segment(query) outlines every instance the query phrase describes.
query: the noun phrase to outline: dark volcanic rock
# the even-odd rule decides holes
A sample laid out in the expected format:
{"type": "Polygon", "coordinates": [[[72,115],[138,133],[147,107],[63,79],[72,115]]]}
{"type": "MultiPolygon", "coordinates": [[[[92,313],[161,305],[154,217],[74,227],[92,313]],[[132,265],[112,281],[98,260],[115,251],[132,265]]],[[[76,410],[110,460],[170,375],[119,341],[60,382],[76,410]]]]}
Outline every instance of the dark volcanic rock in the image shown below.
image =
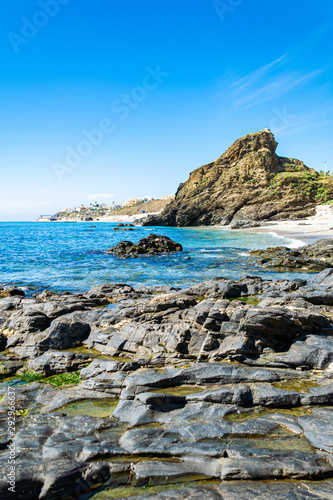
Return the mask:
{"type": "Polygon", "coordinates": [[[33,372],[48,376],[58,373],[71,372],[82,368],[92,359],[87,355],[70,352],[51,351],[51,350],[39,357],[29,360],[28,365],[28,369],[33,372]]]}
{"type": "Polygon", "coordinates": [[[128,224],[120,223],[112,230],[115,231],[133,231],[135,226],[132,224],[128,224]]]}
{"type": "Polygon", "coordinates": [[[17,361],[6,360],[2,359],[0,363],[0,380],[6,378],[13,376],[19,369],[23,367],[23,362],[17,361]]]}
{"type": "MultiPolygon", "coordinates": [[[[250,255],[258,258],[258,262],[262,267],[274,269],[276,271],[283,271],[287,270],[296,271],[308,271],[319,272],[326,268],[333,268],[333,238],[328,239],[322,239],[315,243],[301,248],[297,250],[293,250],[283,247],[269,248],[265,250],[259,250],[251,251],[250,255]]],[[[317,284],[318,280],[312,282],[313,285],[317,284]]],[[[326,274],[324,278],[328,278],[330,274],[326,274]]]]}
{"type": "Polygon", "coordinates": [[[333,188],[331,180],[320,177],[319,173],[305,166],[301,161],[289,158],[279,157],[276,153],[277,143],[270,130],[265,129],[257,133],[247,135],[238,140],[218,159],[193,171],[185,183],[180,184],[174,200],[170,202],[160,215],[148,217],[142,224],[146,226],[156,225],[167,226],[194,226],[219,224],[224,225],[232,223],[233,227],[249,227],[264,220],[295,219],[312,215],[323,187],[331,200],[333,188]]]}
{"type": "Polygon", "coordinates": [[[169,238],[165,236],[151,234],[147,237],[142,239],[136,244],[129,241],[123,241],[112,247],[106,252],[115,256],[124,258],[132,256],[136,256],[146,254],[152,255],[164,253],[169,252],[178,252],[183,250],[181,244],[175,242],[169,238]]]}
{"type": "Polygon", "coordinates": [[[10,296],[23,296],[21,297],[25,296],[25,292],[23,290],[15,288],[8,290],[9,297],[10,296]]]}
{"type": "Polygon", "coordinates": [[[106,284],[95,287],[85,294],[42,294],[33,298],[9,297],[0,299],[0,347],[7,349],[0,356],[0,467],[3,473],[0,479],[0,498],[8,498],[7,481],[11,436],[7,430],[10,398],[15,400],[16,499],[41,499],[107,497],[109,487],[120,497],[119,486],[132,493],[132,498],[195,500],[269,499],[273,500],[333,498],[332,480],[333,474],[333,348],[332,323],[333,313],[332,270],[326,269],[307,283],[299,279],[272,281],[248,276],[236,282],[220,277],[179,291],[168,287],[143,287],[135,289],[125,284],[106,284]],[[158,491],[150,489],[142,498],[140,486],[158,486],[158,491]],[[80,369],[80,377],[62,374],[80,369]],[[199,479],[211,480],[199,488],[199,479]],[[57,373],[56,379],[44,378],[57,373]]]}
{"type": "Polygon", "coordinates": [[[221,483],[219,490],[222,496],[223,500],[247,499],[248,500],[320,500],[333,498],[333,480],[327,481],[306,481],[298,482],[274,481],[267,482],[255,481],[230,481],[221,483]]]}
{"type": "Polygon", "coordinates": [[[295,367],[301,367],[309,369],[323,369],[333,362],[333,339],[331,336],[309,335],[304,341],[296,341],[290,348],[288,352],[275,355],[273,359],[281,362],[288,366],[295,367]]]}
{"type": "Polygon", "coordinates": [[[333,269],[325,269],[325,270],[314,276],[309,280],[308,280],[307,284],[310,286],[317,287],[317,286],[321,287],[330,288],[333,286],[333,269]]]}
{"type": "Polygon", "coordinates": [[[85,313],[71,313],[63,316],[53,321],[49,330],[46,335],[39,344],[41,346],[50,349],[62,349],[75,347],[81,345],[84,340],[89,336],[90,330],[90,323],[96,318],[97,320],[97,314],[89,312],[85,313]]]}

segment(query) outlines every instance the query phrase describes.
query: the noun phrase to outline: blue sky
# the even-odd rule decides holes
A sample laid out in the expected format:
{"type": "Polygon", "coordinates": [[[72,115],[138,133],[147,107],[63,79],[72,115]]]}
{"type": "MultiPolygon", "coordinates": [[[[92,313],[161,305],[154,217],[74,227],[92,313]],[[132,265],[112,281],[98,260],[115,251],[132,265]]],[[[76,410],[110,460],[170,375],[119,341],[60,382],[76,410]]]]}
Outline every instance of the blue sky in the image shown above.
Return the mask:
{"type": "Polygon", "coordinates": [[[63,208],[93,201],[122,202],[131,197],[172,194],[192,170],[219,157],[232,142],[243,135],[268,127],[274,132],[279,143],[278,153],[300,159],[317,170],[322,169],[324,160],[333,171],[333,90],[332,86],[333,6],[332,0],[268,2],[264,0],[139,0],[16,0],[2,5],[0,39],[1,70],[0,77],[0,117],[1,149],[0,220],[33,220],[40,214],[51,214],[63,208]]]}

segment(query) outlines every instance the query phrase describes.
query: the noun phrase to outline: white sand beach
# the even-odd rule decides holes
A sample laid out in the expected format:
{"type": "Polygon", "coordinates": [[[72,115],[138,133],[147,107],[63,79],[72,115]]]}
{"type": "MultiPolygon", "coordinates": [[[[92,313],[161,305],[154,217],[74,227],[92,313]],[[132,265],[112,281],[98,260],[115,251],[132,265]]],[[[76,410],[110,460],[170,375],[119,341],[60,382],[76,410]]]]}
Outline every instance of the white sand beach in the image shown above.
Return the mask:
{"type": "Polygon", "coordinates": [[[100,217],[99,220],[94,219],[94,222],[107,222],[132,223],[136,221],[140,221],[146,218],[151,215],[157,215],[161,212],[156,212],[154,213],[149,213],[130,215],[120,215],[116,216],[100,217]]]}
{"type": "Polygon", "coordinates": [[[265,223],[262,227],[243,229],[238,229],[234,231],[262,233],[274,232],[287,238],[296,239],[300,240],[306,244],[311,243],[319,239],[333,237],[333,207],[330,205],[321,205],[316,208],[316,215],[304,219],[269,222],[265,223]]]}

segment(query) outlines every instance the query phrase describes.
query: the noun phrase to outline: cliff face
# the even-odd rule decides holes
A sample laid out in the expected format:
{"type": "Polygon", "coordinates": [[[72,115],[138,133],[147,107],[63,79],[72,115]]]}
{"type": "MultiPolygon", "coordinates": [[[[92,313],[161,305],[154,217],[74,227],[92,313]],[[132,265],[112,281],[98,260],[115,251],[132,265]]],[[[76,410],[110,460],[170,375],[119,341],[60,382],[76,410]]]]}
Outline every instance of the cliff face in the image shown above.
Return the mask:
{"type": "Polygon", "coordinates": [[[179,186],[175,198],[165,209],[161,215],[148,218],[144,225],[190,226],[205,225],[225,225],[231,223],[236,226],[256,221],[298,218],[311,215],[315,206],[333,197],[332,178],[320,176],[318,172],[305,166],[302,161],[277,156],[276,149],[278,144],[270,130],[265,129],[257,133],[250,134],[238,140],[218,159],[193,171],[186,182],[179,186]]]}

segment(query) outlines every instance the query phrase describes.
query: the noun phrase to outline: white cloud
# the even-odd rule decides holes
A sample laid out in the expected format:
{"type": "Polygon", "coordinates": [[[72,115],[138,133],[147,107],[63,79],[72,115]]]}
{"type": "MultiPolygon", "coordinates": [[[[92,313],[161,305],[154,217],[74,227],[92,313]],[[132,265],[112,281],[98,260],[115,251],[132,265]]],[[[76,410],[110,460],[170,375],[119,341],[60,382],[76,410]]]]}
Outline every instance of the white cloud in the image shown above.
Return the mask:
{"type": "Polygon", "coordinates": [[[3,198],[7,196],[9,194],[5,192],[0,194],[0,198],[3,198]]]}
{"type": "Polygon", "coordinates": [[[88,200],[94,200],[105,199],[109,199],[114,198],[115,194],[113,193],[101,193],[97,194],[91,194],[88,196],[88,200]]]}
{"type": "MultiPolygon", "coordinates": [[[[295,88],[308,82],[316,78],[327,70],[325,68],[315,70],[304,75],[299,71],[287,71],[289,70],[276,71],[282,64],[276,65],[276,61],[244,77],[236,82],[231,86],[234,92],[234,108],[239,109],[246,109],[265,101],[268,101],[274,98],[282,96],[295,88]]],[[[285,60],[282,58],[277,61],[280,63],[285,60]]]]}

